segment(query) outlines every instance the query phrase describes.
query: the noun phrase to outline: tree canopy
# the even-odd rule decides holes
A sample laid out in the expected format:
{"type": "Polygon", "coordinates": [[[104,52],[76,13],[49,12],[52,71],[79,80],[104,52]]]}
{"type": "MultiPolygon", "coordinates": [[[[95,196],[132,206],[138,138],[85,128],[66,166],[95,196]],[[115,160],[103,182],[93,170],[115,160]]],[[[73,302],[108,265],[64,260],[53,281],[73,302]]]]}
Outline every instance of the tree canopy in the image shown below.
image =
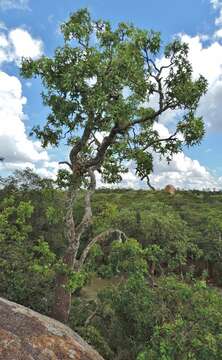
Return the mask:
{"type": "Polygon", "coordinates": [[[191,145],[199,143],[204,133],[203,120],[194,114],[200,98],[205,93],[207,86],[206,80],[201,76],[194,80],[192,74],[192,67],[188,60],[188,46],[177,39],[164,47],[162,45],[160,33],[152,31],[140,29],[131,24],[121,23],[114,28],[109,21],[93,20],[87,9],[81,9],[70,16],[69,20],[60,27],[64,38],[64,45],[57,48],[53,57],[42,56],[39,60],[23,59],[22,75],[26,77],[39,76],[42,80],[45,89],[42,95],[44,104],[51,108],[44,127],[35,126],[33,132],[41,141],[43,146],[65,144],[71,147],[68,165],[81,183],[91,170],[99,170],[104,181],[112,182],[121,181],[121,173],[127,170],[127,164],[131,159],[135,162],[137,175],[142,179],[147,179],[152,170],[153,153],[157,152],[169,160],[172,154],[182,150],[182,144],[191,145]],[[178,120],[169,138],[161,138],[154,125],[165,111],[179,111],[178,120]],[[161,61],[162,56],[165,60],[161,61]]]}
{"type": "MultiPolygon", "coordinates": [[[[121,242],[112,237],[103,242],[94,243],[79,273],[62,265],[61,256],[66,251],[67,241],[63,234],[65,225],[62,219],[66,209],[66,192],[52,186],[50,181],[42,179],[27,169],[1,180],[0,197],[0,295],[30,307],[44,314],[51,314],[54,300],[54,289],[58,268],[67,271],[67,287],[73,294],[69,319],[69,326],[77,331],[107,359],[114,360],[181,359],[185,360],[222,359],[221,342],[222,333],[221,260],[221,224],[222,192],[177,191],[173,197],[163,191],[147,191],[99,189],[92,197],[93,223],[83,235],[79,252],[80,258],[91,240],[99,236],[112,224],[125,233],[128,238],[121,242]]],[[[84,190],[79,193],[74,209],[74,215],[78,227],[84,212],[84,190]]]]}

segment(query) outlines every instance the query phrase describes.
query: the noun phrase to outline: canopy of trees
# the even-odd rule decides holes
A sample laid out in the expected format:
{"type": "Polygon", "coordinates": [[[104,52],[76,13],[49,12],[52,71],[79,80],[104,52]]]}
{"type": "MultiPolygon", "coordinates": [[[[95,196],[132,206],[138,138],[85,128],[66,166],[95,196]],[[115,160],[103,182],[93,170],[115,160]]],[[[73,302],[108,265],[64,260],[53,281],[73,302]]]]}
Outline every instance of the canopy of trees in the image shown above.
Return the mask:
{"type": "MultiPolygon", "coordinates": [[[[101,190],[95,191],[92,204],[94,222],[82,238],[82,248],[94,237],[113,224],[126,234],[127,238],[120,241],[110,237],[104,242],[93,245],[80,273],[67,271],[69,289],[74,295],[70,312],[69,325],[77,331],[107,359],[131,360],[175,360],[179,359],[188,360],[222,359],[221,337],[222,339],[221,254],[222,241],[221,234],[222,192],[178,191],[173,197],[163,191],[101,190]]],[[[52,310],[55,283],[58,270],[65,267],[61,262],[61,254],[65,252],[64,225],[61,219],[65,213],[65,200],[66,192],[52,186],[52,181],[42,179],[27,169],[7,178],[1,179],[0,202],[0,295],[30,307],[45,314],[50,314],[52,310]]],[[[84,210],[84,191],[83,189],[73,210],[78,223],[84,210]]]]}

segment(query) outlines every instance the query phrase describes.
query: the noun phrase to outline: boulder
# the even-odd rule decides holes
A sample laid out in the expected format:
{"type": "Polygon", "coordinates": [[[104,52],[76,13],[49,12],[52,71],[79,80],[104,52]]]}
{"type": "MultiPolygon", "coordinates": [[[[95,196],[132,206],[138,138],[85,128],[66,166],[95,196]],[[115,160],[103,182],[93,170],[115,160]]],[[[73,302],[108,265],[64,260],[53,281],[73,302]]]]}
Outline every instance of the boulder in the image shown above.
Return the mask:
{"type": "Polygon", "coordinates": [[[78,335],[68,327],[61,323],[51,318],[42,315],[16,303],[10,302],[0,297],[0,360],[105,360],[78,335]]]}
{"type": "Polygon", "coordinates": [[[172,195],[174,195],[176,193],[176,189],[172,184],[171,186],[170,184],[166,186],[164,190],[166,192],[172,195]]]}

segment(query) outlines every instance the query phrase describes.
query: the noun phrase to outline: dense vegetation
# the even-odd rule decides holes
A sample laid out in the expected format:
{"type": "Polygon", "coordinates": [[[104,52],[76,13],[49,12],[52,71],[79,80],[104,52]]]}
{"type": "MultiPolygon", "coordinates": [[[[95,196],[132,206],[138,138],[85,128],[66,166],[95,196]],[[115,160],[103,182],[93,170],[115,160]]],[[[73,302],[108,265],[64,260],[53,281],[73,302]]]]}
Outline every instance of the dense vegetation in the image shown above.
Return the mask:
{"type": "MultiPolygon", "coordinates": [[[[115,234],[105,241],[94,245],[80,273],[68,272],[69,287],[72,292],[72,306],[69,324],[96,348],[106,359],[133,360],[154,360],[194,359],[201,360],[222,359],[222,314],[221,281],[222,267],[221,263],[222,251],[222,192],[178,191],[172,196],[162,191],[109,190],[101,189],[95,192],[92,203],[94,213],[93,223],[84,235],[78,256],[92,237],[111,227],[117,227],[125,233],[128,238],[120,241],[115,238],[115,234]]],[[[7,178],[1,179],[0,202],[0,295],[23,304],[43,313],[50,315],[56,274],[58,268],[62,268],[61,255],[65,250],[63,217],[65,213],[65,192],[56,188],[52,181],[40,178],[28,170],[7,178]]],[[[84,191],[83,190],[74,209],[75,217],[80,220],[84,209],[84,191]]]]}

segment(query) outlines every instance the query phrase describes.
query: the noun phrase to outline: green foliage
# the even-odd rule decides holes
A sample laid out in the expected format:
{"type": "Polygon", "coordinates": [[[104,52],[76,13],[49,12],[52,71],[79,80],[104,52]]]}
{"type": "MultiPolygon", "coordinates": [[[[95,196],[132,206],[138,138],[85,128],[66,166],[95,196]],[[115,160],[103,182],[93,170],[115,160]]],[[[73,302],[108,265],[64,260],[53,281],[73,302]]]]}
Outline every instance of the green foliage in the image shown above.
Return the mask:
{"type": "MultiPolygon", "coordinates": [[[[193,359],[197,360],[208,359],[222,359],[221,342],[222,331],[221,322],[222,299],[220,293],[216,290],[208,288],[204,282],[194,282],[190,284],[183,282],[175,277],[161,277],[154,288],[149,287],[146,279],[137,273],[133,275],[126,281],[121,283],[118,287],[104,291],[99,294],[99,304],[98,317],[93,320],[92,324],[99,332],[113,353],[107,359],[132,359],[175,360],[179,358],[185,360],[193,359]]],[[[103,355],[103,350],[97,345],[103,355]]]]}
{"type": "Polygon", "coordinates": [[[165,312],[165,319],[164,323],[156,325],[152,336],[150,342],[149,348],[147,352],[147,359],[177,359],[178,357],[184,360],[193,359],[197,360],[202,359],[222,359],[221,338],[221,308],[222,306],[221,295],[215,290],[207,288],[205,283],[199,282],[195,283],[191,286],[184,283],[178,282],[173,278],[162,279],[160,283],[160,287],[156,294],[159,304],[167,303],[167,308],[165,312]]]}
{"type": "Polygon", "coordinates": [[[145,274],[148,272],[147,263],[145,257],[145,252],[142,248],[138,241],[133,239],[129,239],[123,243],[117,241],[112,243],[112,247],[110,255],[108,260],[113,270],[114,275],[120,274],[124,275],[129,275],[132,273],[140,273],[145,274]]]}
{"type": "MultiPolygon", "coordinates": [[[[218,192],[178,191],[174,196],[170,196],[162,191],[98,190],[93,198],[94,221],[89,232],[85,234],[85,244],[91,237],[112,226],[124,231],[129,236],[127,241],[119,242],[111,238],[106,242],[94,245],[82,272],[74,273],[58,260],[54,250],[63,249],[65,244],[62,221],[65,203],[65,192],[51,186],[46,182],[36,182],[36,176],[32,177],[33,183],[17,176],[4,179],[4,186],[0,190],[0,295],[30,307],[45,314],[50,313],[52,300],[55,274],[58,269],[69,276],[69,290],[74,294],[69,325],[78,332],[108,360],[160,360],[193,360],[222,359],[221,341],[222,337],[222,307],[221,288],[215,288],[221,286],[221,234],[222,230],[221,213],[222,193],[218,192]],[[112,286],[101,291],[97,284],[92,297],[87,297],[87,288],[90,278],[92,283],[96,275],[108,279],[99,279],[112,286]]],[[[79,197],[74,211],[81,218],[84,191],[79,197]]]]}
{"type": "Polygon", "coordinates": [[[118,215],[118,212],[117,207],[115,204],[108,202],[104,203],[102,203],[97,205],[94,209],[95,214],[93,222],[94,226],[95,226],[96,232],[100,233],[101,232],[112,226],[113,223],[118,215]]]}
{"type": "Polygon", "coordinates": [[[87,277],[87,273],[82,271],[83,272],[75,272],[73,271],[69,276],[69,280],[67,286],[67,287],[72,293],[76,291],[77,289],[81,289],[85,284],[88,276],[87,277]]]}
{"type": "Polygon", "coordinates": [[[36,245],[34,245],[32,250],[33,252],[33,264],[30,265],[30,270],[32,270],[36,273],[38,273],[42,275],[46,278],[53,278],[54,274],[54,265],[56,261],[56,257],[54,253],[50,250],[49,245],[47,242],[42,239],[40,239],[36,245]]]}
{"type": "Polygon", "coordinates": [[[0,191],[2,198],[14,195],[16,207],[20,201],[31,202],[33,209],[33,213],[29,223],[33,226],[29,237],[36,242],[41,238],[48,242],[51,249],[57,254],[62,253],[64,249],[64,230],[63,226],[65,197],[63,192],[55,189],[55,184],[50,179],[42,178],[29,169],[25,169],[24,171],[17,171],[12,175],[0,180],[2,187],[0,191]]]}
{"type": "Polygon", "coordinates": [[[3,199],[0,204],[0,246],[1,250],[0,257],[0,294],[5,297],[31,307],[39,311],[48,312],[50,307],[51,295],[51,288],[54,276],[53,266],[55,261],[55,255],[50,250],[47,242],[40,238],[36,243],[30,236],[33,228],[30,224],[30,220],[33,213],[34,209],[30,201],[19,201],[17,204],[14,195],[3,199]]]}
{"type": "Polygon", "coordinates": [[[79,332],[81,335],[81,329],[82,331],[82,333],[85,339],[88,343],[93,345],[95,348],[100,349],[101,352],[106,359],[109,359],[113,357],[113,353],[112,351],[105,340],[101,335],[96,327],[92,326],[88,326],[82,330],[80,327],[79,332]]]}
{"type": "MultiPolygon", "coordinates": [[[[188,46],[177,39],[164,47],[159,32],[138,28],[132,24],[120,23],[115,27],[108,21],[93,19],[87,8],[74,12],[60,28],[65,42],[56,49],[52,58],[44,56],[37,60],[23,59],[21,74],[27,78],[39,76],[44,86],[43,103],[51,109],[43,129],[38,125],[34,127],[32,132],[42,143],[43,147],[65,144],[71,147],[70,155],[71,167],[76,177],[80,178],[80,183],[84,183],[89,168],[94,166],[99,170],[104,181],[109,183],[120,182],[122,173],[127,172],[127,161],[136,162],[136,173],[141,179],[148,178],[153,169],[153,153],[156,152],[170,161],[173,154],[181,151],[183,144],[190,146],[200,142],[204,134],[204,125],[201,117],[196,117],[195,112],[201,97],[207,90],[206,80],[201,76],[194,81],[192,74],[192,68],[188,58],[188,46]],[[167,110],[173,111],[180,110],[181,115],[172,134],[163,140],[153,126],[159,120],[159,116],[167,110]],[[149,105],[151,96],[157,96],[158,109],[151,108],[149,105]],[[159,67],[158,60],[164,52],[167,64],[159,67]],[[106,134],[106,140],[102,147],[97,133],[106,134]],[[76,167],[78,161],[78,172],[76,167]]],[[[67,173],[62,170],[58,182],[62,187],[72,180],[67,173]]]]}

